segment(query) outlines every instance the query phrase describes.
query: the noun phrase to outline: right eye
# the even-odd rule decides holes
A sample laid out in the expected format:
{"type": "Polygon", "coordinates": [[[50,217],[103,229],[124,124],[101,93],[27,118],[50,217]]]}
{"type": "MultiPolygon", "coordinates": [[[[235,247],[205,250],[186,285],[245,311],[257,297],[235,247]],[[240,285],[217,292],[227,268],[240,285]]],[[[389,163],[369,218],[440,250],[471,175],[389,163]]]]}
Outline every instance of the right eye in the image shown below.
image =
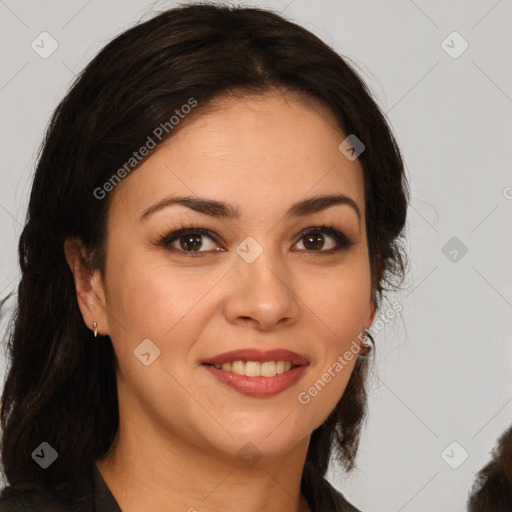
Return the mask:
{"type": "Polygon", "coordinates": [[[169,251],[177,254],[181,254],[187,257],[195,257],[202,256],[202,253],[209,252],[217,252],[223,249],[212,249],[200,250],[203,246],[202,238],[205,237],[216,243],[217,236],[208,230],[201,228],[184,228],[170,233],[161,238],[158,244],[163,246],[169,251]]]}

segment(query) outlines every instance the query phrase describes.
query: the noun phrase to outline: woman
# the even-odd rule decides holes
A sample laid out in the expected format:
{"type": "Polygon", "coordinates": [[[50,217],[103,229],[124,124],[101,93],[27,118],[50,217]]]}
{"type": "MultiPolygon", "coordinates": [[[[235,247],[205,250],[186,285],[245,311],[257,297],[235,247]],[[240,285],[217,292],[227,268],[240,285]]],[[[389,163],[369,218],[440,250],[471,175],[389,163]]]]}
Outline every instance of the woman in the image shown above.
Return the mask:
{"type": "Polygon", "coordinates": [[[512,427],[511,427],[501,435],[495,448],[492,453],[492,459],[479,472],[471,493],[468,504],[468,508],[469,512],[508,512],[512,510],[512,427]]]}
{"type": "Polygon", "coordinates": [[[400,243],[406,218],[408,188],[403,163],[389,126],[361,80],[338,55],[311,33],[267,10],[208,5],[191,5],[170,10],[129,30],[110,42],[79,76],[53,116],[38,163],[31,194],[27,222],[20,239],[19,259],[22,272],[16,316],[9,343],[12,358],[3,394],[2,418],[2,459],[9,486],[3,491],[0,510],[36,509],[67,510],[138,510],[357,511],[324,477],[332,454],[348,472],[353,468],[366,407],[365,377],[373,339],[368,331],[387,287],[403,278],[407,262],[400,243]]]}

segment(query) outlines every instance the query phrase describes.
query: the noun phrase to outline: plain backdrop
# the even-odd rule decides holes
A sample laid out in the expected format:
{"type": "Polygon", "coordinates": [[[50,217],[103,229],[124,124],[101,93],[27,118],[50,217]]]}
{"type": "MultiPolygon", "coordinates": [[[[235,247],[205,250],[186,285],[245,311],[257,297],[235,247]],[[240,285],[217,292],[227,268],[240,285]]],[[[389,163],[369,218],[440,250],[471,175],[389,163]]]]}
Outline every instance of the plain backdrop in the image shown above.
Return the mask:
{"type": "MultiPolygon", "coordinates": [[[[404,306],[401,314],[377,332],[378,356],[372,375],[368,419],[362,434],[357,469],[347,477],[332,463],[327,478],[364,512],[462,512],[476,472],[487,460],[497,438],[512,422],[512,171],[512,0],[395,0],[391,1],[319,0],[248,1],[244,4],[270,7],[316,34],[352,63],[371,89],[375,99],[387,116],[405,158],[412,196],[407,225],[407,245],[411,264],[405,289],[391,298],[404,306]]],[[[51,114],[78,71],[115,35],[175,2],[72,0],[0,0],[0,289],[2,297],[15,288],[18,279],[17,242],[22,226],[38,147],[51,114]],[[42,37],[57,41],[56,50],[44,59],[31,45],[42,37]]],[[[2,376],[3,383],[6,362],[1,350],[2,376]]]]}

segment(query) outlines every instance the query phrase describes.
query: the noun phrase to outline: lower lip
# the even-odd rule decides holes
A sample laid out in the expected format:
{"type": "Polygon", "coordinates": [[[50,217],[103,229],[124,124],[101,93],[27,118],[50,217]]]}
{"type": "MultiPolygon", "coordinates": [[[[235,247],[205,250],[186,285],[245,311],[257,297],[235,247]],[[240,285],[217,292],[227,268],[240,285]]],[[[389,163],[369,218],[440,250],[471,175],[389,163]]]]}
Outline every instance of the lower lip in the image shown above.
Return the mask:
{"type": "Polygon", "coordinates": [[[307,369],[306,365],[302,366],[298,366],[288,371],[273,377],[250,377],[232,372],[218,369],[214,367],[202,364],[202,366],[218,379],[242,394],[255,397],[269,397],[274,396],[290,387],[296,383],[307,369]]]}

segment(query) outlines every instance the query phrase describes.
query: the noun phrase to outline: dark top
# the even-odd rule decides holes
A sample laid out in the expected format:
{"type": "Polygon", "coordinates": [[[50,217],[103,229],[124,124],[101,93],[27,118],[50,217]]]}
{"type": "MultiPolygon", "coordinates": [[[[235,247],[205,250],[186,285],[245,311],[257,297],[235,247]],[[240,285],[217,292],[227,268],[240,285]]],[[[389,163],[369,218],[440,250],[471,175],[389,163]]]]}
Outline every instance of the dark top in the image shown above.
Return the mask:
{"type": "MultiPolygon", "coordinates": [[[[70,482],[43,488],[28,487],[23,489],[19,488],[13,489],[9,486],[0,490],[0,512],[116,512],[122,511],[102,477],[95,464],[89,477],[77,477],[70,482]]],[[[309,504],[313,512],[361,512],[346,501],[342,494],[337,491],[328,481],[322,478],[320,494],[314,504],[309,504]]]]}

